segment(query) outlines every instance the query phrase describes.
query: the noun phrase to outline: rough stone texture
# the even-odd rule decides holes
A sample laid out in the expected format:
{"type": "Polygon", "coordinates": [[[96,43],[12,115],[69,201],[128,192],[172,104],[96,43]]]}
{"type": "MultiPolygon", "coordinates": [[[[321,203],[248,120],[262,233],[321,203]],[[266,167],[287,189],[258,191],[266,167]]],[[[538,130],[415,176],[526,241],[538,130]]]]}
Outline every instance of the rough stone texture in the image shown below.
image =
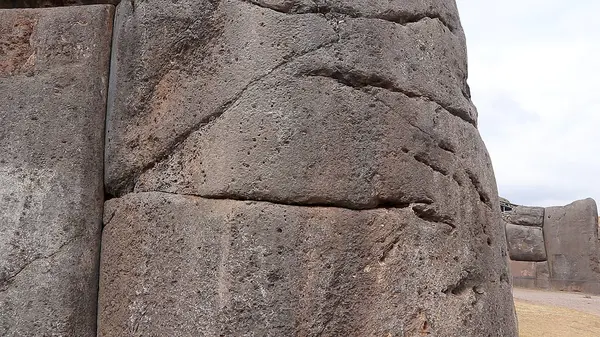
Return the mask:
{"type": "Polygon", "coordinates": [[[103,131],[107,86],[108,66],[113,6],[90,6],[58,9],[24,10],[0,10],[0,291],[0,336],[95,336],[97,296],[99,246],[103,199],[102,180],[103,131]]]}
{"type": "Polygon", "coordinates": [[[255,330],[257,335],[416,335],[429,332],[437,336],[516,336],[505,241],[495,181],[489,157],[476,127],[477,113],[469,98],[464,37],[454,1],[404,1],[250,2],[227,0],[216,2],[166,1],[122,2],[117,8],[109,91],[105,183],[114,200],[109,200],[104,237],[99,325],[103,336],[139,334],[179,336],[210,335],[243,335],[255,330]],[[378,217],[391,217],[390,225],[401,224],[400,228],[389,228],[378,217]],[[368,267],[379,271],[377,278],[364,269],[368,267]],[[277,227],[288,236],[279,239],[277,227]]]}
{"type": "Polygon", "coordinates": [[[518,225],[527,226],[531,226],[542,227],[544,219],[544,208],[538,207],[516,206],[512,211],[503,213],[502,216],[506,222],[518,225]]]}
{"type": "Polygon", "coordinates": [[[598,213],[595,201],[589,198],[577,201],[562,207],[550,207],[545,209],[544,234],[552,283],[552,287],[557,289],[572,290],[600,293],[600,246],[597,221],[598,213]]]}
{"type": "Polygon", "coordinates": [[[547,289],[551,287],[550,282],[550,273],[549,266],[547,261],[542,261],[544,262],[537,262],[535,263],[536,269],[536,283],[535,281],[536,288],[547,289]]]}
{"type": "MultiPolygon", "coordinates": [[[[171,1],[138,2],[133,9],[128,1],[118,5],[114,49],[111,83],[112,92],[108,117],[106,182],[109,193],[119,195],[132,190],[141,174],[187,145],[199,147],[195,154],[186,149],[188,156],[202,156],[202,164],[193,163],[198,172],[184,172],[194,176],[194,189],[204,189],[203,195],[218,195],[228,188],[241,197],[250,197],[254,190],[268,190],[269,199],[319,199],[332,198],[350,200],[358,207],[377,204],[391,192],[375,191],[393,183],[399,178],[386,162],[403,162],[406,173],[423,164],[414,161],[414,155],[444,172],[452,171],[441,163],[451,165],[456,142],[450,132],[477,139],[468,143],[474,154],[481,155],[480,142],[476,129],[467,126],[476,122],[476,111],[468,97],[464,39],[453,1],[395,1],[375,6],[366,2],[327,2],[317,7],[291,3],[286,11],[275,5],[258,5],[240,1],[226,0],[214,5],[208,2],[179,1],[175,6],[171,1]],[[414,137],[423,139],[424,147],[405,154],[400,143],[415,144],[414,137]],[[437,118],[448,129],[431,130],[437,118]],[[195,138],[200,136],[210,143],[203,149],[195,138]],[[164,29],[145,29],[149,24],[158,25],[164,29]],[[372,162],[370,170],[364,169],[365,161],[372,162]],[[210,185],[203,186],[204,174],[210,185]],[[332,165],[341,170],[334,175],[332,165]],[[421,109],[432,113],[415,114],[421,109]],[[337,186],[322,186],[333,181],[337,186]]],[[[486,185],[490,179],[475,171],[473,175],[486,185]]],[[[418,177],[405,177],[403,184],[418,177]]]]}
{"type": "Polygon", "coordinates": [[[121,0],[0,0],[0,8],[41,8],[61,6],[83,5],[106,4],[118,4],[121,0]]]}
{"type": "Polygon", "coordinates": [[[517,287],[528,288],[536,288],[536,262],[518,261],[510,260],[510,268],[513,279],[513,286],[517,287]]]}
{"type": "Polygon", "coordinates": [[[246,336],[419,336],[425,334],[436,336],[516,336],[512,313],[510,286],[489,263],[489,245],[475,245],[466,236],[474,234],[443,223],[422,219],[413,207],[379,209],[358,211],[334,207],[315,207],[280,205],[264,202],[203,199],[199,197],[150,192],[132,194],[106,202],[101,264],[99,336],[246,336]]]}
{"type": "Polygon", "coordinates": [[[507,237],[509,255],[512,260],[519,261],[546,261],[546,254],[543,235],[542,228],[509,224],[506,224],[506,239],[507,237]]]}

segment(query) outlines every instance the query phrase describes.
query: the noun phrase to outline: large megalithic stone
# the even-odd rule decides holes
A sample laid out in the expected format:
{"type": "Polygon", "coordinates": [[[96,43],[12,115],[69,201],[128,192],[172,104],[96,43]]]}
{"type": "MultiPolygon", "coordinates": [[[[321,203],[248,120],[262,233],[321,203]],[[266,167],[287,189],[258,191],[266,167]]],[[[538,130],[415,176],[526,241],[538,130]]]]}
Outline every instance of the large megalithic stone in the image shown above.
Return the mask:
{"type": "Polygon", "coordinates": [[[0,10],[0,336],[73,336],[90,337],[96,335],[96,319],[99,252],[103,202],[103,144],[113,7],[103,5],[47,9],[22,9],[0,10]]]}
{"type": "Polygon", "coordinates": [[[255,1],[166,1],[122,2],[117,7],[109,92],[105,184],[113,198],[105,204],[99,302],[99,335],[214,336],[420,336],[517,336],[505,242],[493,169],[476,126],[477,114],[468,93],[465,40],[454,1],[255,1]]]}
{"type": "Polygon", "coordinates": [[[574,291],[581,291],[600,294],[600,243],[598,233],[598,216],[597,205],[593,199],[579,200],[565,206],[549,207],[545,209],[545,217],[543,231],[550,272],[551,284],[554,289],[574,291]]]}

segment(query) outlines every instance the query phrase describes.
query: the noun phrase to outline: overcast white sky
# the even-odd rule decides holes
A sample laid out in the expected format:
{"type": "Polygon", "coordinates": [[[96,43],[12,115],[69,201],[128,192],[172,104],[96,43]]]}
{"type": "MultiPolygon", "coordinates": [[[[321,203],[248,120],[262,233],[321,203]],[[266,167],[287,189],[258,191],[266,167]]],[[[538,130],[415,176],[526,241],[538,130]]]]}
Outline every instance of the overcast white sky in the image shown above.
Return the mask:
{"type": "Polygon", "coordinates": [[[537,206],[563,205],[590,196],[600,203],[600,22],[600,0],[505,0],[501,1],[481,0],[457,0],[466,37],[469,57],[469,82],[473,100],[479,111],[479,127],[492,158],[500,195],[517,204],[537,206]]]}

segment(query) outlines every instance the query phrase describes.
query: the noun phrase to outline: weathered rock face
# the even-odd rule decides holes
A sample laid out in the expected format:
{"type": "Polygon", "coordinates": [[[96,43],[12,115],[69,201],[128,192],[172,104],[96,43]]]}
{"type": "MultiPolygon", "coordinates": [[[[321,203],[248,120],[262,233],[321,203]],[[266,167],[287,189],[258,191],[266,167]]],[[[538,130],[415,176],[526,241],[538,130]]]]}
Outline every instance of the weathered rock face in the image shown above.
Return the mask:
{"type": "MultiPolygon", "coordinates": [[[[388,165],[403,165],[406,173],[428,162],[438,170],[448,174],[457,140],[451,133],[467,138],[477,134],[476,130],[461,124],[475,124],[476,112],[468,97],[464,40],[453,2],[433,1],[426,6],[419,2],[396,1],[383,8],[356,2],[329,2],[315,8],[301,4],[259,5],[238,1],[207,2],[181,1],[175,7],[170,0],[136,4],[136,11],[128,3],[121,3],[117,12],[115,55],[111,86],[114,91],[108,116],[107,147],[107,186],[111,194],[118,195],[131,191],[138,180],[157,180],[142,174],[187,145],[198,147],[195,151],[185,150],[187,157],[202,157],[183,172],[182,184],[191,184],[204,195],[219,195],[224,190],[245,197],[260,189],[268,189],[269,199],[323,198],[322,180],[337,184],[327,190],[336,190],[334,198],[354,201],[359,206],[376,204],[393,192],[379,191],[399,179],[388,165]],[[418,142],[410,140],[413,133],[424,139],[423,148],[411,149],[401,146],[418,142]],[[196,138],[201,135],[207,143],[202,149],[196,138]],[[162,26],[161,30],[144,28],[149,24],[162,26]],[[439,119],[440,126],[433,131],[434,118],[439,119]],[[373,162],[369,171],[363,167],[365,162],[373,162]],[[311,176],[311,172],[323,172],[323,176],[311,176]],[[335,170],[343,170],[334,175],[324,175],[335,170]],[[419,110],[431,111],[426,114],[414,114],[419,110]],[[422,163],[414,163],[415,155],[422,163]]],[[[474,154],[481,154],[480,142],[470,142],[474,154]]],[[[428,177],[405,177],[405,181],[425,181],[428,177]]],[[[419,192],[405,191],[411,197],[419,192]]]]}
{"type": "Polygon", "coordinates": [[[0,336],[96,336],[97,274],[103,201],[102,178],[103,128],[106,99],[109,55],[113,11],[109,5],[36,10],[0,10],[0,291],[0,336]]]}
{"type": "Polygon", "coordinates": [[[502,215],[504,220],[508,223],[515,224],[513,225],[529,226],[542,227],[544,219],[544,208],[540,207],[516,206],[512,211],[503,213],[502,215]]]}
{"type": "Polygon", "coordinates": [[[105,184],[115,198],[106,204],[100,283],[99,335],[116,336],[133,334],[178,336],[255,334],[269,336],[296,335],[356,335],[517,336],[506,258],[505,232],[500,219],[495,181],[487,152],[475,126],[477,116],[468,94],[464,37],[454,1],[395,1],[379,4],[363,1],[292,2],[168,1],[122,2],[117,8],[108,111],[105,184]]]}
{"type": "Polygon", "coordinates": [[[2,0],[0,3],[0,8],[38,8],[53,7],[62,6],[83,5],[106,4],[118,4],[121,0],[2,0]]]}
{"type": "Polygon", "coordinates": [[[486,256],[470,249],[466,231],[453,229],[450,225],[422,219],[411,207],[356,211],[334,207],[312,207],[279,205],[266,202],[211,200],[198,197],[149,192],[132,194],[106,202],[102,261],[99,328],[100,336],[121,336],[132,330],[141,335],[180,336],[238,336],[251,332],[263,336],[356,336],[417,335],[427,333],[438,336],[455,336],[514,335],[513,319],[496,320],[498,312],[510,307],[510,294],[507,283],[499,280],[495,271],[484,264],[486,256]],[[501,307],[497,303],[505,303],[505,309],[489,309],[501,307]]]}
{"type": "Polygon", "coordinates": [[[600,242],[598,236],[598,226],[596,220],[598,216],[596,204],[593,199],[583,199],[562,207],[550,207],[545,209],[544,236],[551,276],[555,287],[567,290],[576,290],[600,293],[600,242]]]}
{"type": "Polygon", "coordinates": [[[516,225],[510,224],[506,224],[506,233],[508,245],[509,255],[512,260],[521,261],[546,261],[546,253],[543,235],[542,228],[516,225]]]}

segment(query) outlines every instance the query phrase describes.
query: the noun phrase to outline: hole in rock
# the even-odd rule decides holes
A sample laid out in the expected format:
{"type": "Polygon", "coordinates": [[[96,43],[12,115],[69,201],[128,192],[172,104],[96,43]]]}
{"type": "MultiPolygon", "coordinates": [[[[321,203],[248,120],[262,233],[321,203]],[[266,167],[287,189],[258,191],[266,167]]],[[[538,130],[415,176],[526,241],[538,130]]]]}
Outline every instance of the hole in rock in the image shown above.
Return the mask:
{"type": "Polygon", "coordinates": [[[13,8],[38,8],[57,7],[64,6],[85,5],[106,4],[110,4],[117,5],[121,0],[0,0],[0,9],[13,8]]]}

